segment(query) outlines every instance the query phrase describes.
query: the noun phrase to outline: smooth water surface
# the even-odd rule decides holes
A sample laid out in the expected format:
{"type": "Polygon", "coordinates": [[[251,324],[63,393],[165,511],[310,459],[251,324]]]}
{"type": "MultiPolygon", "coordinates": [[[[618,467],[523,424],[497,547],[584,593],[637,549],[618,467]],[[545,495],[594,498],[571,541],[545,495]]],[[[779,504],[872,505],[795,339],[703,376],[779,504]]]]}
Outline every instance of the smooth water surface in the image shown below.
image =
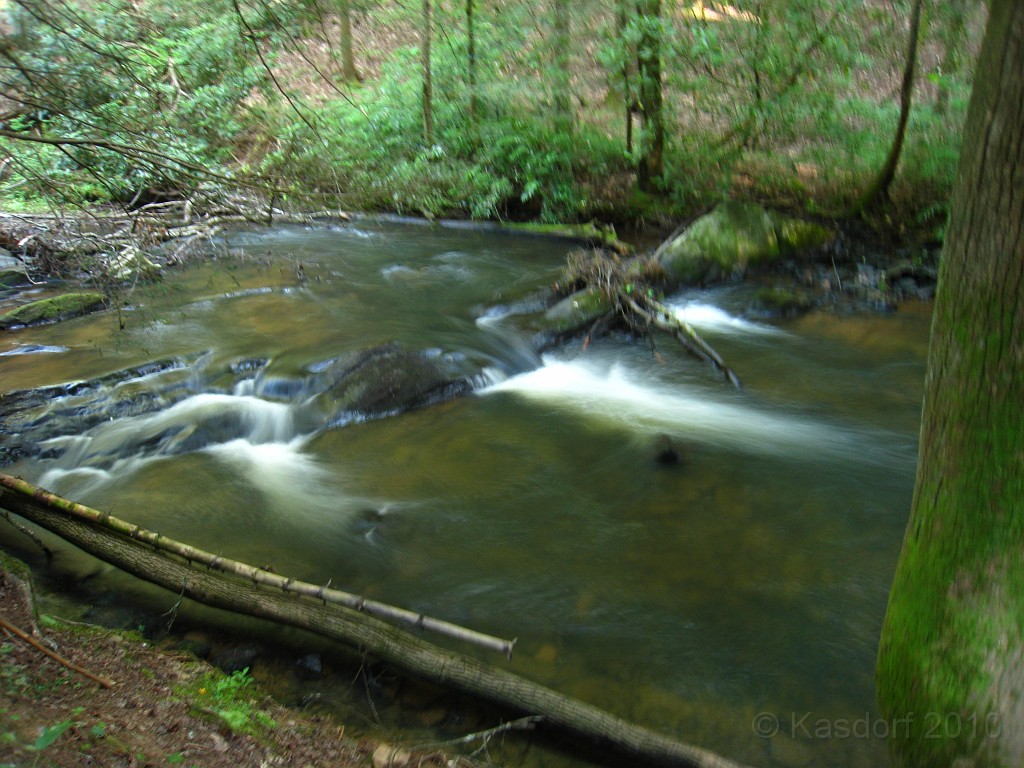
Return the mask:
{"type": "MultiPolygon", "coordinates": [[[[366,221],[339,227],[289,228],[235,235],[232,257],[169,274],[156,286],[137,290],[122,331],[108,314],[0,336],[0,391],[83,380],[154,360],[178,360],[176,366],[110,385],[107,400],[152,403],[143,413],[128,412],[82,429],[60,428],[61,419],[95,405],[97,393],[53,401],[44,454],[7,468],[50,489],[209,550],[443,618],[506,638],[519,637],[510,669],[624,716],[753,765],[875,766],[887,760],[874,703],[873,664],[887,592],[910,504],[928,326],[927,307],[909,306],[896,313],[840,316],[824,312],[770,324],[742,317],[752,289],[740,286],[671,297],[670,304],[714,344],[745,383],[739,392],[665,338],[647,342],[610,338],[537,356],[510,311],[556,277],[570,245],[552,240],[366,221]],[[303,378],[343,353],[390,341],[444,355],[479,373],[474,395],[398,416],[312,428],[299,417],[303,378]],[[683,463],[666,467],[655,460],[658,436],[667,434],[684,455],[683,463]]],[[[512,765],[564,764],[572,761],[535,750],[502,757],[512,765]]]]}

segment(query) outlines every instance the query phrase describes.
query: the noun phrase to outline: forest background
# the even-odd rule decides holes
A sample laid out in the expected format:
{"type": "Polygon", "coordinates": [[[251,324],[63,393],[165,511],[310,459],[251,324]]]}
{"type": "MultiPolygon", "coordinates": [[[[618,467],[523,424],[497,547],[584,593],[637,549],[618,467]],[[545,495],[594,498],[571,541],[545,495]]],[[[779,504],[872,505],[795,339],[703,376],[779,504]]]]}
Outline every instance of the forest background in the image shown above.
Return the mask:
{"type": "Polygon", "coordinates": [[[678,222],[727,197],[752,199],[795,212],[831,218],[857,211],[891,153],[902,115],[908,117],[895,178],[867,207],[870,222],[898,235],[942,239],[976,52],[987,12],[977,0],[929,3],[918,0],[738,0],[729,4],[609,0],[369,2],[365,0],[113,0],[0,0],[0,209],[23,212],[113,205],[130,208],[182,199],[201,209],[232,202],[241,208],[346,209],[456,218],[598,222],[628,227],[678,222]]]}

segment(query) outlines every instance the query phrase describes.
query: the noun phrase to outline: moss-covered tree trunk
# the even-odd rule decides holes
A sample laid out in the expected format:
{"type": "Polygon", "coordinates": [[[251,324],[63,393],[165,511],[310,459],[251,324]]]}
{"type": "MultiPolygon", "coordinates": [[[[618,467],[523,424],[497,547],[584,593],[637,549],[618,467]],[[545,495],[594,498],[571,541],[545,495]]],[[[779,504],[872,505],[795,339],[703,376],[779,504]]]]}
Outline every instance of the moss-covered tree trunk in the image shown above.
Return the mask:
{"type": "Polygon", "coordinates": [[[1024,766],[1024,4],[1017,0],[994,0],[976,75],[937,294],[926,385],[918,471],[913,505],[883,627],[878,664],[878,693],[898,764],[909,766],[1024,766]]]}

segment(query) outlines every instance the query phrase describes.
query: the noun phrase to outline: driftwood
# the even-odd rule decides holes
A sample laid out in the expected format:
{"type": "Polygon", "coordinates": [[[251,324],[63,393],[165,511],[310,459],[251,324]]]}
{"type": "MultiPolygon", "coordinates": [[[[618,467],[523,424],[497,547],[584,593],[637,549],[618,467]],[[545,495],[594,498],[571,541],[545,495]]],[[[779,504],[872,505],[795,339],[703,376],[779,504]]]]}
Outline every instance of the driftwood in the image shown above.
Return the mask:
{"type": "Polygon", "coordinates": [[[254,199],[196,195],[196,199],[152,203],[132,209],[49,214],[0,214],[0,246],[7,248],[15,258],[32,264],[35,269],[44,273],[62,273],[67,266],[87,257],[99,257],[99,264],[107,263],[112,276],[117,278],[122,267],[119,263],[152,256],[167,264],[177,263],[193,247],[210,241],[226,227],[253,224],[293,223],[308,224],[318,220],[348,220],[349,214],[338,209],[295,214],[254,199]],[[173,247],[157,253],[157,246],[173,242],[173,247]]]}
{"type": "Polygon", "coordinates": [[[363,650],[418,677],[469,694],[511,710],[541,719],[541,725],[643,764],[700,768],[739,768],[737,764],[715,754],[618,718],[593,706],[541,686],[504,669],[434,645],[415,635],[343,604],[326,601],[327,587],[292,588],[297,582],[240,563],[222,569],[223,560],[40,489],[20,479],[0,474],[0,506],[54,533],[87,552],[141,578],[205,604],[305,629],[363,650]]]}
{"type": "Polygon", "coordinates": [[[629,309],[644,322],[676,337],[691,354],[711,364],[722,373],[725,378],[737,388],[741,388],[740,380],[733,370],[728,366],[718,352],[712,347],[686,322],[672,313],[664,305],[652,299],[643,299],[644,307],[633,297],[625,297],[625,303],[629,309]]]}
{"type": "Polygon", "coordinates": [[[558,334],[558,338],[586,334],[585,347],[595,332],[605,331],[620,320],[634,332],[646,334],[653,328],[674,336],[690,354],[715,367],[734,387],[741,388],[740,379],[718,353],[698,333],[695,329],[664,306],[655,296],[676,287],[656,258],[665,244],[652,255],[624,260],[617,255],[601,249],[577,250],[570,254],[560,279],[553,286],[555,299],[567,301],[580,294],[598,292],[600,299],[589,312],[582,312],[575,327],[563,328],[558,334]]]}

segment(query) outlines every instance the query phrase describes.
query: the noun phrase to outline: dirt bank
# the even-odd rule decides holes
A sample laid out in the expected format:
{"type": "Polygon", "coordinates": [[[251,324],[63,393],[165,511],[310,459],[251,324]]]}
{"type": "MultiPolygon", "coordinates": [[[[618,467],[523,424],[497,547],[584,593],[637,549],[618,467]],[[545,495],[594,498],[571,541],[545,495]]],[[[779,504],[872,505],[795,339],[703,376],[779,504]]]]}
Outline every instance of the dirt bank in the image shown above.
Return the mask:
{"type": "Polygon", "coordinates": [[[454,761],[440,754],[411,755],[374,742],[345,738],[344,727],[330,720],[288,710],[263,694],[251,680],[237,674],[229,677],[191,655],[159,651],[137,635],[35,616],[27,571],[0,555],[0,712],[0,767],[29,765],[64,766],[202,766],[206,768],[350,766],[458,765],[464,758],[454,761]],[[45,653],[38,645],[58,655],[63,662],[45,653]]]}

